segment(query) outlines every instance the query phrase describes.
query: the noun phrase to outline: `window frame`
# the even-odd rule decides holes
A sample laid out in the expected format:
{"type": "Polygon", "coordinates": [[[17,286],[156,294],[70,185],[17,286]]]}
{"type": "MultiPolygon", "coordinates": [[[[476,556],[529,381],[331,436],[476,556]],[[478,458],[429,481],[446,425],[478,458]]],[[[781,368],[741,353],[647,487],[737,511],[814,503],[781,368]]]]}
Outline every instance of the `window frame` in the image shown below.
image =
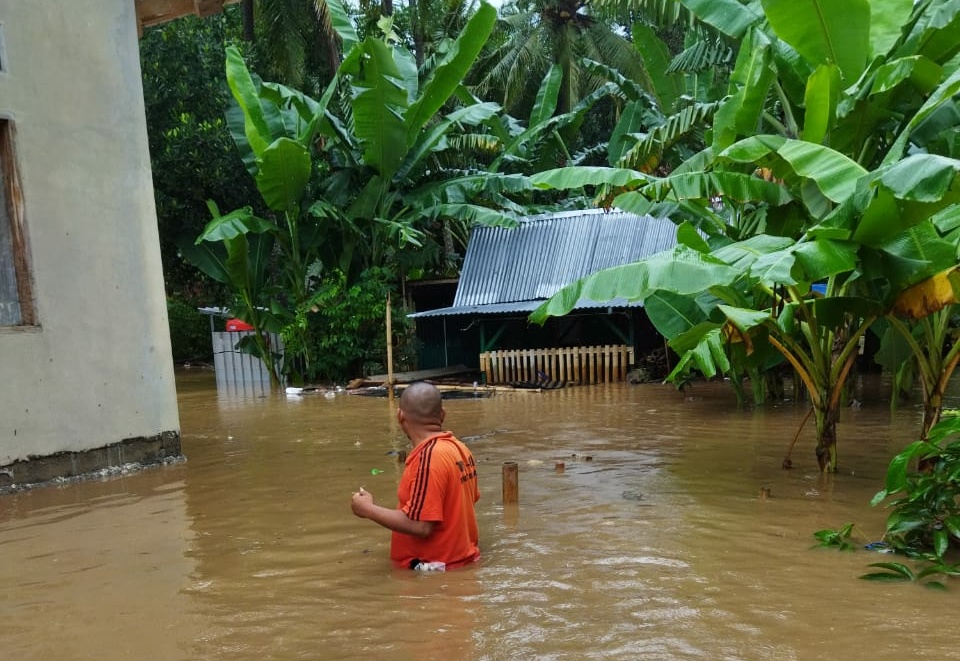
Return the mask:
{"type": "Polygon", "coordinates": [[[0,215],[0,222],[8,221],[11,241],[11,247],[20,314],[19,323],[0,325],[0,328],[13,328],[37,325],[29,255],[29,245],[26,228],[24,201],[16,153],[16,132],[14,121],[9,117],[0,115],[0,170],[6,209],[6,218],[0,215]]]}

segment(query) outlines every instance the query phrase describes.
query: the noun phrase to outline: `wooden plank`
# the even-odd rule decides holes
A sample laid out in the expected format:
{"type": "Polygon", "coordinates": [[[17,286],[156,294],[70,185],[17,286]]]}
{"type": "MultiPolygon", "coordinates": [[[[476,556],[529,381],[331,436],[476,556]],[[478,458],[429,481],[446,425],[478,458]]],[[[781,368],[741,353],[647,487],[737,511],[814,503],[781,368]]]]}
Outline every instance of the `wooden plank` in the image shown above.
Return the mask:
{"type": "Polygon", "coordinates": [[[27,232],[25,218],[25,206],[15,150],[15,128],[12,121],[0,118],[0,184],[3,188],[3,194],[0,198],[6,202],[5,207],[0,210],[0,222],[8,222],[16,283],[19,312],[18,326],[31,326],[36,324],[36,310],[33,296],[27,232]]]}
{"type": "MultiPolygon", "coordinates": [[[[404,372],[394,372],[393,377],[394,383],[409,383],[413,381],[434,379],[450,377],[477,371],[476,369],[467,367],[464,365],[457,365],[448,367],[404,372]]],[[[388,375],[384,374],[372,375],[363,380],[367,383],[386,383],[388,375]]]]}

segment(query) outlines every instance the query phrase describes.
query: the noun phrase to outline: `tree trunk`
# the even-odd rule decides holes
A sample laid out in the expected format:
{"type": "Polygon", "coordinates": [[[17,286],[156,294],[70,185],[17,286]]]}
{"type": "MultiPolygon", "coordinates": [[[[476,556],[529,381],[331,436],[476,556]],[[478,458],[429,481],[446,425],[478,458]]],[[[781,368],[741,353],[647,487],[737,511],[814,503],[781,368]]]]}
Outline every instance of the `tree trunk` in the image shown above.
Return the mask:
{"type": "Polygon", "coordinates": [[[927,440],[930,430],[939,422],[942,412],[942,393],[936,393],[925,401],[924,405],[922,425],[922,438],[927,440]]]}
{"type": "Polygon", "coordinates": [[[771,401],[778,402],[783,401],[785,394],[784,380],[782,372],[778,369],[768,369],[763,372],[763,377],[765,382],[766,396],[767,401],[771,401]]]}
{"type": "Polygon", "coordinates": [[[456,254],[454,244],[453,233],[449,219],[444,219],[443,224],[443,239],[444,253],[442,262],[444,266],[444,271],[457,271],[457,266],[454,261],[456,254]]]}
{"type": "Polygon", "coordinates": [[[821,472],[835,472],[837,468],[837,455],[836,444],[837,440],[836,429],[838,414],[838,408],[829,406],[825,409],[816,408],[815,413],[817,429],[817,437],[816,456],[821,472]]]}
{"type": "MultiPolygon", "coordinates": [[[[933,393],[925,398],[924,404],[922,424],[922,439],[927,440],[930,432],[940,419],[942,411],[942,394],[938,389],[933,393]]],[[[930,472],[936,465],[938,459],[934,458],[920,458],[918,462],[918,471],[923,472],[930,472]]]]}
{"type": "Polygon", "coordinates": [[[243,36],[244,41],[251,42],[255,41],[254,16],[254,0],[242,0],[241,5],[243,36]]]}

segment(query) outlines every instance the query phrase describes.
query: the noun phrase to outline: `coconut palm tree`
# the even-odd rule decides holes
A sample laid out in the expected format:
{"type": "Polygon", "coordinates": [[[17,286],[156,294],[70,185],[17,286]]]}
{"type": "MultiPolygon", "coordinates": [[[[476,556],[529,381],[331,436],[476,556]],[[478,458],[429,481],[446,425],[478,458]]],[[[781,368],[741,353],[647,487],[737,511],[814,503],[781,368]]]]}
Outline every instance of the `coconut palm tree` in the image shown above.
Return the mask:
{"type": "Polygon", "coordinates": [[[585,59],[599,62],[619,71],[626,77],[649,87],[649,81],[642,58],[622,31],[611,20],[593,13],[585,0],[518,0],[502,9],[498,32],[493,38],[494,45],[485,56],[476,79],[477,93],[486,97],[493,96],[512,114],[524,116],[532,105],[537,88],[530,81],[541,81],[552,65],[558,64],[562,72],[558,111],[564,114],[573,109],[580,100],[604,84],[603,78],[592,72],[584,64],[585,59]]]}
{"type": "Polygon", "coordinates": [[[245,40],[255,42],[258,55],[258,69],[266,77],[314,94],[335,74],[340,62],[339,40],[332,24],[333,17],[325,0],[244,0],[241,8],[245,40]]]}

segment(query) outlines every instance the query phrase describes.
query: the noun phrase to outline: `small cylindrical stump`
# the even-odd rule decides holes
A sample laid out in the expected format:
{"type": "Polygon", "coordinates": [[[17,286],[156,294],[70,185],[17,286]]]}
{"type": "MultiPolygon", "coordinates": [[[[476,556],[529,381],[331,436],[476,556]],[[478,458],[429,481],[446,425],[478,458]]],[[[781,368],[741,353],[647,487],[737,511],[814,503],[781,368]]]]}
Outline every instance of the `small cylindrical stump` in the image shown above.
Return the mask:
{"type": "Polygon", "coordinates": [[[504,506],[505,505],[518,503],[518,464],[515,462],[504,462],[502,470],[502,497],[504,506]]]}
{"type": "Polygon", "coordinates": [[[563,462],[556,462],[555,465],[555,472],[558,473],[564,473],[565,469],[565,463],[563,462]]]}

